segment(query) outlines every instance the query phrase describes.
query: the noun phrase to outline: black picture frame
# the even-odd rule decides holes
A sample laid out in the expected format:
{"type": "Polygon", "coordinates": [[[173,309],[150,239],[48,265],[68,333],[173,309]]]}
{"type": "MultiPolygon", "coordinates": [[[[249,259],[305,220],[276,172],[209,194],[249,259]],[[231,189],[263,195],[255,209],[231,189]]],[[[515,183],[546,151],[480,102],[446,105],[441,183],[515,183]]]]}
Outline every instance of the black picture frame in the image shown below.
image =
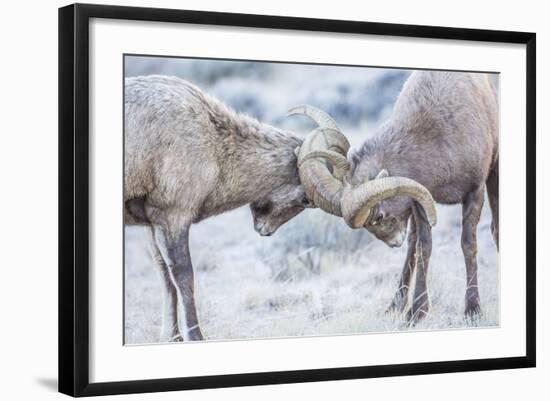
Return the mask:
{"type": "Polygon", "coordinates": [[[74,4],[59,9],[59,341],[59,391],[72,396],[82,396],[227,387],[395,376],[534,367],[536,363],[536,307],[535,303],[536,257],[536,189],[535,185],[536,145],[536,33],[439,27],[258,15],[98,5],[74,4]],[[526,351],[524,356],[517,357],[387,365],[255,373],[114,382],[89,383],[89,220],[89,118],[88,114],[89,78],[89,22],[91,18],[168,22],[228,26],[345,33],[522,44],[526,46],[526,147],[527,151],[526,286],[526,351]]]}

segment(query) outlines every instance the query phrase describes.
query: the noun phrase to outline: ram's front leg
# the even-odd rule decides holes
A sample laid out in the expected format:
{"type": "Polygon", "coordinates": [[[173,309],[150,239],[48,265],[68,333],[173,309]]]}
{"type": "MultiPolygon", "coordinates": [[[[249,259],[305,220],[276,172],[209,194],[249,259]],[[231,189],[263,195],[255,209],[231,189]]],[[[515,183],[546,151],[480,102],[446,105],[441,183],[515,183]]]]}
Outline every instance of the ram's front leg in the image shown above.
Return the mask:
{"type": "Polygon", "coordinates": [[[162,325],[160,337],[160,341],[181,341],[182,337],[179,332],[177,313],[177,290],[171,279],[170,272],[156,241],[153,227],[148,227],[149,239],[149,247],[154,263],[158,269],[161,284],[163,299],[162,325]]]}
{"type": "Polygon", "coordinates": [[[155,237],[158,245],[163,257],[167,264],[171,279],[176,289],[178,302],[180,309],[183,313],[179,320],[179,331],[183,336],[184,340],[203,340],[203,336],[199,324],[197,316],[194,293],[194,276],[189,249],[189,231],[190,225],[186,225],[180,229],[169,233],[160,226],[155,226],[155,237]]]}
{"type": "Polygon", "coordinates": [[[416,323],[427,315],[429,311],[429,298],[427,282],[432,245],[431,227],[426,217],[424,210],[415,202],[413,209],[413,217],[416,223],[417,232],[416,251],[415,249],[416,259],[416,276],[414,293],[412,302],[412,306],[407,317],[410,323],[416,323]]]}
{"type": "Polygon", "coordinates": [[[408,247],[407,254],[397,290],[391,303],[388,309],[388,312],[393,311],[403,311],[407,303],[411,279],[413,273],[416,265],[416,255],[417,237],[416,226],[414,216],[410,217],[410,230],[408,236],[408,247]]]}

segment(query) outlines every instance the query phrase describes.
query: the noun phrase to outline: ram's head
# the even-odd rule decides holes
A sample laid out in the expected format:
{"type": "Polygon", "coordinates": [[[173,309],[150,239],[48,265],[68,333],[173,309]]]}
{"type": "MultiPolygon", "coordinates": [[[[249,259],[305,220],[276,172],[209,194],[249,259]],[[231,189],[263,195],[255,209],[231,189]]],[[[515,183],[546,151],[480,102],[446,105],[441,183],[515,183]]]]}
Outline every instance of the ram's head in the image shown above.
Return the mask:
{"type": "Polygon", "coordinates": [[[347,155],[350,145],[347,139],[330,116],[322,111],[310,106],[305,105],[292,108],[288,115],[301,114],[308,116],[319,126],[307,136],[300,148],[296,149],[300,179],[304,187],[307,196],[316,206],[329,213],[344,218],[345,222],[352,228],[368,227],[369,222],[375,217],[376,206],[386,199],[397,197],[409,197],[420,204],[424,210],[428,221],[431,226],[435,225],[437,218],[434,200],[428,190],[417,182],[409,178],[383,175],[372,180],[355,185],[351,184],[348,174],[352,166],[347,159],[347,155]]]}

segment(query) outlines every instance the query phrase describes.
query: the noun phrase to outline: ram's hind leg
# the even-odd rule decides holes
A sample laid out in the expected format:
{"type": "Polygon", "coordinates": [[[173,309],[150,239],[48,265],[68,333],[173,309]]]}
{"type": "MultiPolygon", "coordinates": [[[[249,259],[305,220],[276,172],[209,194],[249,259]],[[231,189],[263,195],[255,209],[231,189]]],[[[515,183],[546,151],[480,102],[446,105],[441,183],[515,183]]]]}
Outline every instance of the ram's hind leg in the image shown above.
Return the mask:
{"type": "Polygon", "coordinates": [[[477,272],[478,267],[477,262],[477,229],[484,201],[484,188],[483,186],[469,193],[463,203],[463,209],[462,236],[461,241],[465,262],[467,279],[467,283],[465,301],[465,315],[469,316],[474,315],[480,312],[478,283],[477,272]]]}
{"type": "Polygon", "coordinates": [[[154,262],[158,269],[161,282],[163,301],[162,324],[160,338],[161,341],[181,341],[183,338],[179,332],[177,314],[177,294],[176,287],[173,285],[167,265],[157,245],[154,234],[154,230],[152,227],[148,227],[149,241],[149,247],[154,262]]]}
{"type": "Polygon", "coordinates": [[[407,303],[409,289],[412,275],[414,271],[416,263],[416,247],[417,237],[416,226],[414,217],[410,217],[410,230],[408,236],[408,247],[407,254],[397,290],[391,303],[387,311],[403,311],[407,303]]]}
{"type": "Polygon", "coordinates": [[[499,247],[499,170],[498,159],[494,164],[493,168],[490,172],[486,182],[488,198],[492,214],[492,224],[491,226],[493,237],[498,250],[499,247]]]}

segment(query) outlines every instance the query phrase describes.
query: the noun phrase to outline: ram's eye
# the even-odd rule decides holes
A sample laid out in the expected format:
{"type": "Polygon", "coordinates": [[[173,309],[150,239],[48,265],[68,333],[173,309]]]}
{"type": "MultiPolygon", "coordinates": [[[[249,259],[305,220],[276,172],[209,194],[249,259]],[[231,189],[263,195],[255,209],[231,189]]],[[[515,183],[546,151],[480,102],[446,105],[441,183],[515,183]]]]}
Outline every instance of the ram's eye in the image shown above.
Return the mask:
{"type": "Polygon", "coordinates": [[[301,201],[301,206],[305,207],[309,207],[313,205],[312,204],[308,198],[304,196],[301,201]]]}
{"type": "Polygon", "coordinates": [[[381,223],[384,218],[384,214],[382,212],[378,212],[375,217],[375,218],[372,219],[370,224],[373,226],[375,226],[381,223]]]}
{"type": "Polygon", "coordinates": [[[264,215],[269,213],[270,212],[272,208],[270,203],[267,203],[259,205],[254,205],[253,210],[254,208],[254,212],[260,215],[264,215]]]}

